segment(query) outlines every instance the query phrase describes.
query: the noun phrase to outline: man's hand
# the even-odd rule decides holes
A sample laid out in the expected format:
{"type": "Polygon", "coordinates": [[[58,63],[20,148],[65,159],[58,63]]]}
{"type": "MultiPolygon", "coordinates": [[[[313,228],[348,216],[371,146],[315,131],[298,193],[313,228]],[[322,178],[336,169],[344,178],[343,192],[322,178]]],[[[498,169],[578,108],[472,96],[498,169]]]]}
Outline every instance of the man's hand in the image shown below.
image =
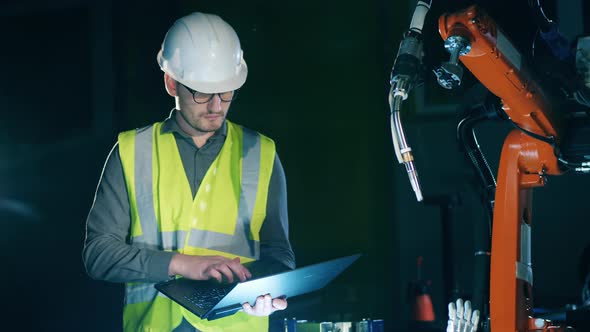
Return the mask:
{"type": "Polygon", "coordinates": [[[187,278],[197,280],[203,280],[214,279],[221,283],[224,279],[233,284],[235,276],[242,282],[252,277],[251,273],[241,264],[239,258],[230,259],[222,256],[194,256],[181,254],[177,254],[172,257],[169,267],[169,276],[180,275],[187,278]]]}
{"type": "Polygon", "coordinates": [[[249,304],[251,303],[244,303],[242,306],[244,312],[250,315],[255,316],[268,316],[274,312],[279,310],[283,310],[287,308],[287,301],[285,297],[280,297],[272,299],[269,293],[265,295],[257,297],[254,307],[249,304]]]}

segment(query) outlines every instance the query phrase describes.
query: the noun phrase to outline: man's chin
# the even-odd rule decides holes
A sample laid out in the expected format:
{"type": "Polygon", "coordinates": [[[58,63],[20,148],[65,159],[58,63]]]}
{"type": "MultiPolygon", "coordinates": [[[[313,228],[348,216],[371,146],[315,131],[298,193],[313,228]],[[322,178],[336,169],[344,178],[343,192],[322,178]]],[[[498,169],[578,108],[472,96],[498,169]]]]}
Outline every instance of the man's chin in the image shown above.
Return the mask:
{"type": "Polygon", "coordinates": [[[219,122],[221,123],[209,123],[204,125],[202,124],[197,125],[192,127],[202,132],[214,132],[220,129],[223,123],[223,121],[219,122]]]}

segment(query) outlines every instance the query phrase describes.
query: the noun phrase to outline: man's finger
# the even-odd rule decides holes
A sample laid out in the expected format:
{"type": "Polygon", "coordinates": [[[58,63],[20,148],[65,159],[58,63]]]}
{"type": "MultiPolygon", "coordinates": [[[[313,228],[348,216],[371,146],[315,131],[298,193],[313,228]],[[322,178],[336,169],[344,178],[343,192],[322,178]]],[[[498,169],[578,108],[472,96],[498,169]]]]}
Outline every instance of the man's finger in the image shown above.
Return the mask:
{"type": "Polygon", "coordinates": [[[264,301],[263,314],[265,315],[269,315],[272,311],[273,308],[272,303],[272,298],[269,293],[264,296],[264,301]]]}
{"type": "Polygon", "coordinates": [[[216,270],[217,270],[225,276],[229,283],[233,283],[234,281],[234,274],[228,265],[224,264],[222,264],[218,266],[217,265],[216,270]]]}
{"type": "Polygon", "coordinates": [[[238,277],[240,281],[247,281],[245,280],[251,277],[251,276],[250,272],[242,265],[239,262],[239,258],[237,258],[228,263],[228,267],[234,275],[238,277]]]}
{"type": "Polygon", "coordinates": [[[259,296],[256,298],[255,305],[254,307],[257,309],[256,311],[260,310],[264,305],[264,296],[259,296]]]}
{"type": "Polygon", "coordinates": [[[221,283],[222,281],[222,276],[220,272],[214,269],[209,269],[207,273],[208,277],[216,280],[221,283]]]}
{"type": "Polygon", "coordinates": [[[283,310],[287,308],[287,300],[283,298],[276,298],[272,300],[272,305],[275,310],[283,310]]]}
{"type": "Polygon", "coordinates": [[[247,314],[252,315],[253,313],[253,309],[251,305],[247,302],[242,305],[242,307],[243,311],[247,314]]]}

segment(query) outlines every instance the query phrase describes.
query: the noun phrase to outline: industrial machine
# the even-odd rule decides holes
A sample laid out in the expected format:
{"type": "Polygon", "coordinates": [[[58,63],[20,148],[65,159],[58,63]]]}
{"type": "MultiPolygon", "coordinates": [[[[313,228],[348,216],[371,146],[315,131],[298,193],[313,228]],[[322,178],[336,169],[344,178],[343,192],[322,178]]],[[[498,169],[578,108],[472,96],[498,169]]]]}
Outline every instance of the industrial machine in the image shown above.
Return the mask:
{"type": "MultiPolygon", "coordinates": [[[[546,70],[540,71],[527,61],[526,57],[512,44],[511,39],[485,10],[476,5],[451,13],[445,13],[439,17],[438,28],[446,49],[450,54],[450,59],[434,71],[440,85],[447,90],[461,86],[463,73],[462,63],[484,87],[497,97],[497,103],[491,102],[484,107],[489,112],[459,124],[459,139],[472,122],[487,119],[493,113],[512,124],[514,128],[505,139],[497,172],[497,183],[475,140],[466,145],[466,150],[478,172],[488,196],[488,207],[493,220],[490,250],[481,250],[483,266],[488,264],[489,274],[482,276],[484,282],[489,284],[489,294],[485,295],[479,324],[482,329],[495,332],[556,331],[570,330],[565,326],[556,326],[552,321],[534,316],[533,310],[533,274],[531,260],[532,197],[534,189],[546,185],[547,177],[571,172],[590,173],[590,85],[588,63],[590,52],[588,37],[579,39],[577,49],[573,52],[560,36],[554,23],[546,17],[538,0],[529,0],[529,6],[537,22],[541,36],[552,52],[552,60],[544,63],[546,70]]],[[[391,76],[390,104],[393,142],[398,160],[405,165],[418,201],[423,199],[413,158],[401,125],[401,102],[407,98],[409,90],[418,83],[424,49],[421,34],[425,16],[431,6],[431,1],[418,1],[410,27],[402,40],[391,76]]]]}

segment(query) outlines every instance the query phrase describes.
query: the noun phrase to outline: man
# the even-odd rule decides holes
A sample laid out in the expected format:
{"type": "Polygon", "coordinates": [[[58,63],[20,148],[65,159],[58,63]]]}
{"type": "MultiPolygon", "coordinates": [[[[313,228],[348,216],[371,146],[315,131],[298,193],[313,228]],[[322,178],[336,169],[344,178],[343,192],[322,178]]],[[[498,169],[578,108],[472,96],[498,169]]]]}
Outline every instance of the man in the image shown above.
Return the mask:
{"type": "Polygon", "coordinates": [[[242,263],[263,258],[276,259],[291,268],[295,267],[294,256],[288,238],[288,230],[285,175],[271,139],[226,120],[226,115],[237,91],[246,81],[247,71],[238,37],[233,28],[216,15],[194,13],[176,21],[167,33],[157,58],[164,75],[165,89],[175,99],[176,107],[165,121],[144,128],[121,133],[107,160],[87,222],[87,232],[83,255],[86,268],[91,277],[112,282],[125,282],[124,331],[268,331],[268,315],[287,306],[287,300],[262,293],[253,304],[245,303],[242,311],[231,316],[212,321],[202,320],[155,290],[154,283],[178,276],[199,280],[244,281],[252,276],[242,263]]]}

